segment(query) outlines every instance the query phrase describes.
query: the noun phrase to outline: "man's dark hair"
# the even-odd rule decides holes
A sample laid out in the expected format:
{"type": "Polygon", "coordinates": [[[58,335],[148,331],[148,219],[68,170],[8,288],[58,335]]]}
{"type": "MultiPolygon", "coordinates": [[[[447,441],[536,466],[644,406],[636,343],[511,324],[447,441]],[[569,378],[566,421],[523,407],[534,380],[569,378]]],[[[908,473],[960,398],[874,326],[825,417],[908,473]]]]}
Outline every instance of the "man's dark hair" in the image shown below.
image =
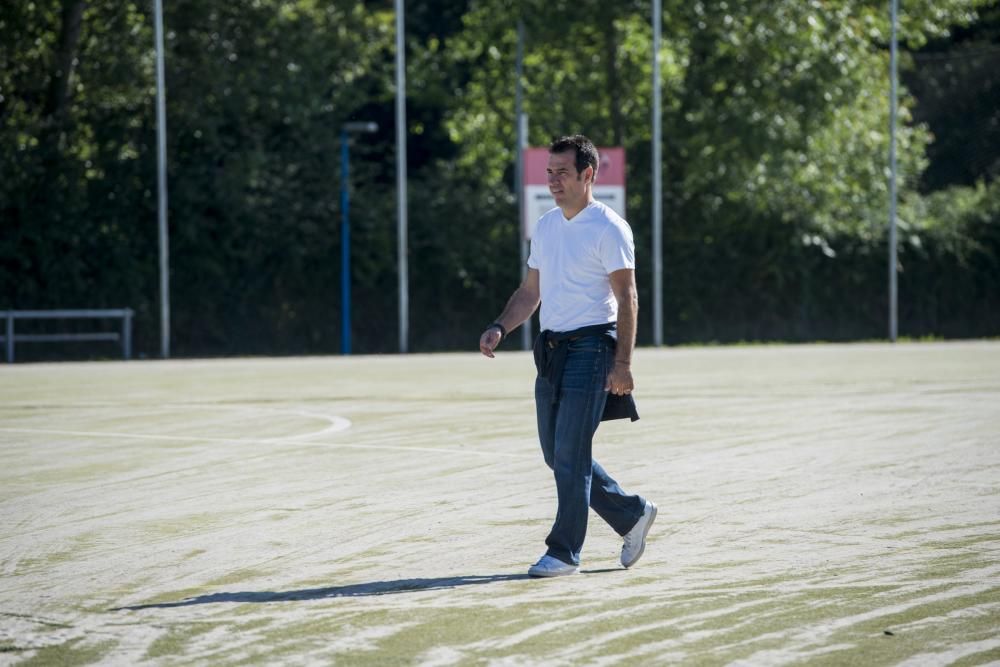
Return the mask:
{"type": "Polygon", "coordinates": [[[575,166],[578,176],[589,166],[593,167],[595,181],[599,166],[599,156],[596,147],[586,136],[579,134],[557,138],[551,144],[548,151],[552,154],[574,151],[575,157],[575,166]]]}

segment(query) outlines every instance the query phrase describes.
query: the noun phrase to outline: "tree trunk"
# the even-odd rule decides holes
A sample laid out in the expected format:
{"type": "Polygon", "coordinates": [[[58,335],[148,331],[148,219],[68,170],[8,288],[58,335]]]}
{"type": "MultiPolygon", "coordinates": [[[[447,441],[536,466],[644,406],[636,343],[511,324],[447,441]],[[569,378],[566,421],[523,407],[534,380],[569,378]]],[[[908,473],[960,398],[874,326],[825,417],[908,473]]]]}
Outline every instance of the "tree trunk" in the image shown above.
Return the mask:
{"type": "Polygon", "coordinates": [[[61,21],[58,45],[43,111],[43,118],[46,125],[54,129],[61,128],[65,121],[71,95],[71,82],[73,70],[76,64],[81,33],[83,13],[86,5],[86,0],[64,0],[61,15],[61,21]]]}
{"type": "Polygon", "coordinates": [[[87,0],[63,0],[58,42],[42,110],[38,137],[39,145],[40,167],[30,189],[29,200],[32,206],[44,207],[50,195],[51,182],[59,172],[66,141],[70,102],[72,95],[72,76],[77,60],[80,41],[83,15],[87,0]]]}

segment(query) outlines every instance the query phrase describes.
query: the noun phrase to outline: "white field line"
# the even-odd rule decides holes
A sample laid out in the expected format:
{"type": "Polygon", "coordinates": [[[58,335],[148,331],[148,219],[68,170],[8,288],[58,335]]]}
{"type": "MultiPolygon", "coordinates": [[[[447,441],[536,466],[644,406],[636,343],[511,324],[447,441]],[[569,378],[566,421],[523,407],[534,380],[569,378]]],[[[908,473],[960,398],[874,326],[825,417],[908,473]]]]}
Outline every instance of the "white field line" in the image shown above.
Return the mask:
{"type": "MultiPolygon", "coordinates": [[[[279,438],[262,439],[228,438],[197,436],[182,436],[121,432],[76,431],[67,430],[14,428],[0,427],[0,432],[11,433],[81,437],[115,438],[147,440],[242,444],[292,444],[368,450],[378,450],[439,453],[452,455],[457,454],[467,454],[492,457],[521,458],[535,458],[534,455],[495,451],[487,451],[471,449],[457,449],[418,447],[410,447],[376,444],[363,444],[320,442],[307,440],[322,434],[327,434],[334,430],[332,426],[315,433],[279,438]]],[[[344,430],[350,426],[349,420],[337,417],[347,423],[345,427],[336,430],[344,430]]]]}
{"type": "MultiPolygon", "coordinates": [[[[326,421],[330,425],[316,431],[299,435],[274,438],[246,440],[235,438],[222,438],[171,436],[156,434],[146,434],[106,432],[66,431],[39,429],[34,431],[55,435],[71,435],[105,437],[133,437],[138,439],[193,440],[208,442],[233,442],[276,443],[303,440],[344,431],[352,426],[351,421],[343,417],[299,410],[282,410],[253,408],[253,412],[268,412],[272,414],[295,416],[326,421]]],[[[155,407],[153,411],[169,411],[177,409],[205,409],[215,411],[219,410],[221,406],[181,406],[168,404],[155,407]]],[[[3,427],[0,431],[19,432],[32,432],[32,429],[20,429],[3,427]]],[[[241,412],[251,411],[245,407],[234,408],[241,412]]]]}
{"type": "MultiPolygon", "coordinates": [[[[291,415],[330,421],[330,426],[312,433],[274,438],[227,438],[200,436],[177,436],[128,432],[104,432],[0,427],[0,432],[83,437],[102,437],[151,440],[243,444],[283,444],[311,445],[337,448],[454,454],[460,453],[484,456],[497,456],[509,458],[537,458],[532,454],[527,454],[469,449],[456,449],[387,445],[373,443],[365,444],[318,442],[314,438],[348,430],[352,425],[350,420],[343,417],[299,410],[289,410],[257,407],[185,404],[168,403],[153,407],[153,411],[167,411],[175,409],[198,409],[214,411],[224,409],[240,411],[267,412],[274,414],[291,415]]],[[[118,407],[102,403],[91,403],[81,402],[73,406],[96,407],[118,407]]]]}

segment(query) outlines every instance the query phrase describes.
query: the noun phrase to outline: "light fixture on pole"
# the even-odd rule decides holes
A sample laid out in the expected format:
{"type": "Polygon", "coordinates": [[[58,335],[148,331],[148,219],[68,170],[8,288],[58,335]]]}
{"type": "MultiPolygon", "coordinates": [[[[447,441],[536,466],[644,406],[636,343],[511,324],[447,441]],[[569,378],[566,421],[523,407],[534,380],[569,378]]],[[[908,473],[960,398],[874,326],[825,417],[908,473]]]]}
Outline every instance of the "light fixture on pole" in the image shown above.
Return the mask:
{"type": "Polygon", "coordinates": [[[348,356],[351,352],[351,298],[349,192],[350,188],[349,171],[349,147],[351,134],[360,133],[375,133],[378,129],[378,124],[374,122],[346,122],[341,127],[341,212],[342,216],[341,235],[341,249],[342,253],[341,270],[341,312],[342,316],[341,343],[341,352],[348,356]]]}

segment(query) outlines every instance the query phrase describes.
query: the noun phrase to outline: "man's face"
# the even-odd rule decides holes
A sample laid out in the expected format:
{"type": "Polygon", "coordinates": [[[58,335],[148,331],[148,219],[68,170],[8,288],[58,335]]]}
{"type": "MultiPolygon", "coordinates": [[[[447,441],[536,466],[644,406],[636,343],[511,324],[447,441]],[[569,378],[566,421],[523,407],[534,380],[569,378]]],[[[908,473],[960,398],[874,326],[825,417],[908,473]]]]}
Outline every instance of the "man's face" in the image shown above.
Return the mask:
{"type": "Polygon", "coordinates": [[[548,187],[558,206],[581,206],[586,204],[587,199],[586,184],[592,180],[594,170],[589,166],[582,172],[578,174],[575,165],[575,156],[573,150],[557,153],[550,153],[547,167],[548,187]]]}

